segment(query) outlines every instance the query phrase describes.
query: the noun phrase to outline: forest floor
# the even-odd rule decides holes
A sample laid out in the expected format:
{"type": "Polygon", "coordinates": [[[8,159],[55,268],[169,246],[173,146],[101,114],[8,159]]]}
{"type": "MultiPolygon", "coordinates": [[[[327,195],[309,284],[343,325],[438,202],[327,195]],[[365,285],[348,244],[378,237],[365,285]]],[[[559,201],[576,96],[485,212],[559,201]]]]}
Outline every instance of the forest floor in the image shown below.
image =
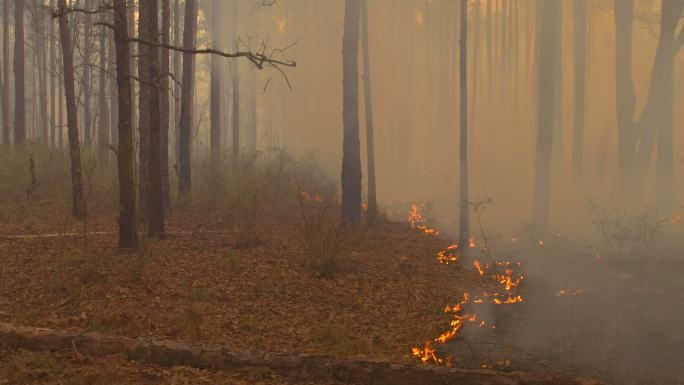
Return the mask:
{"type": "MultiPolygon", "coordinates": [[[[345,252],[331,277],[323,278],[305,263],[296,207],[269,208],[270,216],[258,222],[259,243],[247,247],[238,245],[239,233],[226,224],[222,215],[178,213],[169,220],[169,236],[163,241],[144,241],[141,249],[133,253],[117,253],[113,220],[88,223],[88,236],[63,234],[82,233],[83,227],[78,222],[66,223],[48,217],[40,219],[40,230],[23,223],[6,224],[0,231],[0,277],[0,322],[75,331],[88,331],[133,337],[160,336],[182,341],[219,343],[237,347],[277,352],[325,354],[342,357],[410,361],[411,348],[447,329],[450,320],[443,312],[444,307],[477,281],[476,274],[439,265],[433,255],[448,244],[447,240],[423,235],[402,223],[381,223],[358,234],[360,242],[345,252]],[[27,238],[16,234],[48,234],[27,238]]],[[[90,365],[75,361],[67,354],[47,360],[65,370],[45,371],[43,382],[50,383],[49,378],[76,378],[90,365]]],[[[44,361],[46,356],[3,351],[4,371],[13,370],[13,363],[44,361]]],[[[125,364],[115,360],[112,364],[135,377],[147,369],[134,364],[125,364]]]]}
{"type": "MultiPolygon", "coordinates": [[[[209,342],[247,349],[298,354],[306,353],[397,362],[415,362],[410,350],[448,330],[451,318],[443,309],[458,302],[465,292],[483,285],[476,271],[440,264],[434,256],[451,242],[440,236],[428,236],[408,226],[405,220],[384,220],[355,234],[354,242],[339,248],[338,263],[331,272],[309,266],[297,204],[290,203],[264,207],[256,225],[258,242],[242,244],[243,232],[235,228],[220,210],[177,211],[168,220],[168,237],[162,241],[144,240],[140,249],[129,253],[117,253],[114,218],[100,215],[83,224],[33,208],[24,215],[13,215],[0,226],[0,322],[78,332],[88,331],[131,337],[159,337],[188,342],[209,342]]],[[[526,276],[522,291],[525,301],[500,311],[494,316],[501,322],[499,329],[485,334],[465,330],[466,343],[459,339],[443,353],[454,355],[458,367],[475,368],[486,366],[511,371],[554,372],[612,380],[616,383],[639,384],[648,378],[652,384],[675,384],[682,372],[680,343],[684,337],[675,322],[680,310],[668,304],[684,300],[684,288],[678,273],[684,260],[673,264],[655,263],[644,266],[618,266],[568,238],[550,239],[543,248],[534,244],[510,243],[506,238],[491,242],[491,248],[524,254],[526,276]],[[559,289],[567,290],[568,295],[558,296],[559,289]]],[[[163,368],[126,361],[123,357],[84,357],[74,351],[41,354],[0,346],[0,384],[97,384],[191,384],[214,383],[237,384],[288,384],[288,380],[267,371],[215,372],[185,367],[163,368]]]]}

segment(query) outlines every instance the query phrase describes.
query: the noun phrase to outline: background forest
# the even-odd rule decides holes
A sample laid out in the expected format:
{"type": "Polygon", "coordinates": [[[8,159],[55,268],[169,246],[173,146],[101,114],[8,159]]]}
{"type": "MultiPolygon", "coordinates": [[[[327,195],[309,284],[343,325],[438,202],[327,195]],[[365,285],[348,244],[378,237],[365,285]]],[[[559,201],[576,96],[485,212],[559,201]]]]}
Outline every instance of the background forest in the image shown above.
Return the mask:
{"type": "Polygon", "coordinates": [[[684,299],[682,221],[684,197],[684,0],[1,0],[0,85],[0,383],[173,383],[206,378],[218,383],[387,383],[426,384],[437,379],[499,383],[589,383],[582,377],[623,384],[680,384],[684,375],[680,304],[684,299]],[[140,359],[129,346],[125,358],[111,356],[101,338],[164,338],[179,344],[217,343],[237,349],[219,365],[163,349],[163,359],[140,359]],[[364,372],[353,365],[367,361],[402,364],[401,375],[372,365],[364,372]],[[277,352],[295,357],[288,370],[256,352],[277,352]],[[51,344],[35,336],[34,326],[65,333],[51,344]]]}

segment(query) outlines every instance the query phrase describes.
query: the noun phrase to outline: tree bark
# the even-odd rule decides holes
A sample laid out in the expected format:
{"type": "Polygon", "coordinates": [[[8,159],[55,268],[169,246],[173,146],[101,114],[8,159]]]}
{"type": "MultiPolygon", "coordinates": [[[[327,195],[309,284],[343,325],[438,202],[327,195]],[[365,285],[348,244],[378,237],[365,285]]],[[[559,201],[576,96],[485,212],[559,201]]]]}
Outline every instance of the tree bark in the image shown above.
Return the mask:
{"type": "Polygon", "coordinates": [[[558,9],[560,5],[557,0],[541,0],[540,30],[538,44],[539,57],[538,72],[538,90],[537,137],[535,173],[534,199],[532,217],[532,225],[533,235],[542,237],[549,224],[549,218],[551,187],[551,170],[556,102],[554,97],[556,84],[554,80],[556,68],[557,23],[560,13],[558,9]]]}
{"type": "Polygon", "coordinates": [[[10,87],[9,63],[10,59],[9,48],[9,18],[10,20],[9,12],[10,12],[9,8],[10,1],[6,0],[3,3],[3,40],[2,44],[3,58],[3,64],[2,75],[3,79],[2,100],[2,143],[6,145],[10,145],[10,105],[9,101],[10,95],[9,91],[10,87]]]}
{"type": "MultiPolygon", "coordinates": [[[[141,187],[145,185],[145,194],[144,207],[147,211],[146,220],[148,236],[152,238],[164,238],[164,213],[162,199],[160,150],[161,112],[160,108],[161,94],[159,81],[160,77],[159,61],[160,57],[160,48],[149,45],[139,47],[140,57],[139,68],[143,81],[141,85],[141,95],[145,94],[145,99],[140,98],[140,115],[141,147],[145,142],[145,157],[141,156],[140,161],[142,165],[141,173],[146,179],[148,183],[141,183],[141,187]],[[147,137],[143,142],[143,133],[145,129],[147,137]]],[[[145,0],[140,3],[140,39],[159,45],[160,33],[158,18],[159,14],[159,5],[158,0],[145,0]]]]}
{"type": "MultiPolygon", "coordinates": [[[[240,159],[240,103],[239,70],[239,65],[238,61],[232,62],[232,79],[231,83],[232,87],[232,156],[233,167],[237,167],[240,159]]],[[[237,40],[238,36],[238,23],[239,19],[237,15],[239,10],[239,3],[234,1],[233,18],[233,39],[237,40]]]]}
{"type": "Polygon", "coordinates": [[[358,77],[358,56],[360,9],[360,0],[345,0],[345,8],[344,29],[342,54],[343,58],[343,125],[344,129],[343,142],[343,155],[341,180],[342,194],[341,217],[343,224],[354,226],[360,224],[361,187],[361,169],[359,131],[358,77]]]}
{"type": "Polygon", "coordinates": [[[469,248],[469,212],[470,208],[469,199],[468,172],[468,92],[467,81],[468,77],[467,64],[468,59],[467,54],[468,9],[467,0],[461,0],[460,15],[460,52],[459,56],[460,78],[460,133],[459,137],[460,157],[460,196],[459,219],[459,249],[463,255],[467,255],[469,248]]]}
{"type": "MultiPolygon", "coordinates": [[[[150,105],[151,94],[153,87],[153,76],[150,70],[151,68],[150,61],[152,57],[152,49],[149,45],[137,44],[138,60],[139,91],[138,96],[138,179],[139,208],[140,206],[139,214],[143,223],[148,223],[149,218],[147,217],[149,213],[148,206],[148,191],[151,181],[151,177],[149,174],[149,158],[151,150],[150,137],[151,122],[150,105]]],[[[149,35],[149,23],[151,18],[147,15],[148,9],[146,0],[139,2],[138,34],[141,39],[146,40],[154,38],[149,35]]]]}
{"type": "Polygon", "coordinates": [[[368,0],[362,0],[361,7],[362,42],[364,74],[363,78],[364,82],[365,122],[366,126],[367,156],[368,182],[368,213],[369,223],[373,223],[376,217],[377,211],[376,177],[375,172],[374,130],[372,95],[372,83],[371,79],[368,21],[368,15],[367,8],[368,0]]]}
{"type": "MultiPolygon", "coordinates": [[[[168,49],[162,49],[161,53],[160,96],[160,107],[161,111],[160,130],[160,161],[161,183],[162,202],[164,210],[168,214],[171,210],[170,184],[169,175],[169,139],[170,117],[171,114],[169,97],[170,81],[169,75],[170,71],[170,53],[168,49]]],[[[170,25],[171,19],[170,10],[170,0],[162,0],[162,23],[161,40],[162,44],[170,45],[170,25]]]]}
{"type": "Polygon", "coordinates": [[[586,63],[587,57],[586,53],[587,25],[587,0],[574,0],[573,30],[574,70],[574,120],[573,143],[573,169],[576,177],[581,177],[583,162],[583,153],[585,109],[586,79],[586,63]]]}
{"type": "MultiPolygon", "coordinates": [[[[100,71],[99,76],[98,101],[99,107],[98,116],[99,120],[98,137],[98,155],[101,162],[105,164],[108,160],[109,150],[109,125],[110,117],[106,97],[107,75],[107,51],[106,36],[109,29],[103,26],[100,31],[99,40],[100,57],[99,62],[100,71]]],[[[107,13],[101,13],[101,22],[107,23],[107,13]]],[[[101,5],[106,3],[102,0],[101,5]]]]}
{"type": "MultiPolygon", "coordinates": [[[[179,194],[182,199],[189,199],[191,190],[191,151],[190,147],[193,117],[194,62],[195,59],[193,53],[183,53],[182,93],[180,125],[179,130],[179,194]]],[[[197,17],[195,4],[195,0],[186,0],[183,40],[183,47],[187,49],[194,49],[195,43],[195,36],[197,25],[197,17]]]]}
{"type": "Polygon", "coordinates": [[[80,145],[78,127],[74,72],[71,32],[69,26],[66,0],[58,0],[58,8],[61,16],[59,18],[59,27],[62,46],[64,87],[67,111],[67,119],[69,146],[69,150],[71,165],[72,193],[72,214],[76,219],[81,219],[85,218],[85,212],[82,175],[80,145]]]}
{"type": "MultiPolygon", "coordinates": [[[[50,145],[54,148],[56,144],[56,137],[57,113],[56,86],[55,82],[57,75],[57,61],[56,46],[57,44],[55,40],[54,26],[55,22],[52,18],[49,18],[49,36],[50,54],[49,64],[52,69],[50,72],[50,128],[50,145]]],[[[54,9],[55,0],[50,0],[50,7],[54,9]]]]}
{"type": "MultiPolygon", "coordinates": [[[[84,146],[91,146],[94,133],[92,129],[91,96],[92,98],[91,75],[91,57],[92,45],[90,29],[91,27],[91,15],[87,12],[84,17],[83,28],[83,56],[82,79],[83,103],[83,109],[84,115],[83,119],[84,127],[84,146]]],[[[92,4],[92,0],[84,0],[84,5],[85,9],[90,9],[92,4]]]]}
{"type": "Polygon", "coordinates": [[[26,118],[25,95],[25,76],[24,21],[24,0],[15,0],[15,15],[14,13],[15,25],[14,68],[15,84],[14,133],[14,142],[16,147],[23,147],[26,139],[26,118]]]}
{"type": "MultiPolygon", "coordinates": [[[[221,158],[221,127],[222,123],[221,114],[221,92],[222,78],[221,67],[224,63],[224,59],[212,54],[211,61],[211,66],[210,97],[211,101],[210,110],[210,166],[214,168],[219,166],[221,158]]],[[[221,8],[222,0],[212,0],[211,5],[211,21],[212,47],[216,49],[221,49],[221,21],[223,17],[221,13],[221,8]]]]}
{"type": "Polygon", "coordinates": [[[133,160],[134,155],[133,146],[132,107],[132,90],[130,76],[130,45],[128,39],[128,20],[126,6],[126,0],[114,0],[114,34],[116,50],[116,71],[118,102],[118,145],[117,158],[119,190],[119,248],[137,248],[138,238],[136,226],[136,203],[133,160]]]}
{"type": "MultiPolygon", "coordinates": [[[[173,56],[174,77],[177,81],[174,81],[174,143],[173,147],[174,151],[174,159],[177,165],[179,157],[179,134],[181,107],[180,98],[181,100],[181,86],[177,83],[181,77],[181,53],[177,51],[174,51],[173,56]]],[[[174,46],[181,46],[181,32],[180,28],[181,16],[181,9],[179,0],[174,0],[174,7],[173,11],[174,15],[173,28],[174,42],[174,46]]]]}

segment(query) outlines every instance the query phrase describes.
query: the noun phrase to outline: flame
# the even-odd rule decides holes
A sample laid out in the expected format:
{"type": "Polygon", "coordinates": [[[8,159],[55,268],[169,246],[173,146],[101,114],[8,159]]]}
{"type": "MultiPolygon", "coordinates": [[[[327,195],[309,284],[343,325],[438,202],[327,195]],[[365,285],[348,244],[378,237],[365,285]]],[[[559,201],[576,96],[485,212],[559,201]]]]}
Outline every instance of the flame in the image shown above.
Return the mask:
{"type": "Polygon", "coordinates": [[[415,204],[411,204],[411,209],[409,212],[408,222],[409,222],[412,228],[420,231],[426,234],[431,235],[437,235],[440,233],[435,229],[431,228],[425,225],[426,220],[419,212],[418,206],[415,204]]]}
{"type": "Polygon", "coordinates": [[[541,238],[538,242],[539,247],[544,247],[544,240],[541,240],[541,238]]]}
{"type": "Polygon", "coordinates": [[[474,266],[478,271],[480,275],[480,276],[484,276],[485,272],[485,271],[482,267],[479,261],[477,260],[474,261],[474,266]]]}
{"type": "Polygon", "coordinates": [[[682,216],[680,215],[674,215],[670,220],[671,224],[679,224],[682,220],[682,216]]]}
{"type": "MultiPolygon", "coordinates": [[[[446,306],[444,312],[451,315],[451,320],[449,324],[449,328],[433,340],[434,343],[444,344],[457,338],[467,322],[476,323],[482,328],[488,326],[485,320],[481,320],[476,313],[466,311],[473,305],[479,305],[487,302],[497,305],[513,304],[523,302],[524,298],[516,293],[522,282],[524,277],[515,272],[514,266],[520,267],[521,263],[514,263],[510,261],[497,261],[493,262],[494,273],[488,274],[489,265],[484,265],[474,259],[473,264],[480,276],[489,278],[505,293],[483,291],[481,296],[476,295],[472,296],[469,292],[464,292],[462,300],[452,306],[446,306]]],[[[453,366],[453,357],[449,356],[445,359],[439,357],[436,351],[432,346],[430,341],[426,341],[423,348],[417,347],[412,348],[412,356],[425,364],[431,364],[453,366]]],[[[412,204],[408,219],[411,227],[429,235],[436,235],[437,231],[424,225],[425,219],[420,213],[416,204],[412,204]]],[[[441,263],[447,265],[459,261],[460,257],[459,249],[457,244],[452,244],[437,254],[437,260],[441,263]]],[[[469,247],[475,247],[475,238],[469,238],[469,247]]],[[[495,329],[497,325],[492,325],[488,328],[495,329]]],[[[542,240],[539,245],[544,245],[542,240]]]]}
{"type": "Polygon", "coordinates": [[[559,289],[557,293],[556,292],[556,296],[560,297],[565,296],[577,296],[583,294],[583,291],[580,289],[578,289],[572,292],[569,292],[564,289],[559,289]]]}
{"type": "Polygon", "coordinates": [[[451,244],[446,249],[442,250],[438,253],[437,258],[438,262],[448,265],[448,264],[457,262],[460,258],[460,254],[458,250],[458,244],[451,244]]]}
{"type": "Polygon", "coordinates": [[[474,238],[470,238],[469,241],[469,246],[470,248],[474,248],[476,247],[476,243],[474,238]]]}
{"type": "Polygon", "coordinates": [[[314,201],[320,203],[324,202],[323,201],[322,197],[318,194],[313,194],[313,195],[307,192],[303,191],[304,192],[300,192],[300,194],[301,198],[305,200],[314,201]]]}

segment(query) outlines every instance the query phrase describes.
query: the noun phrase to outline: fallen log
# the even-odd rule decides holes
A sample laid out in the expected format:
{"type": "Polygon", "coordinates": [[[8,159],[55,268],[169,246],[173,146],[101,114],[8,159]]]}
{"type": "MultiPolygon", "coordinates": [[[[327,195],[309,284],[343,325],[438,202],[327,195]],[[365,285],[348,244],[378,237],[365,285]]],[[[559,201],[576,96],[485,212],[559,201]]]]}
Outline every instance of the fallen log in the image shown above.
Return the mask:
{"type": "Polygon", "coordinates": [[[274,353],[260,351],[236,349],[224,345],[208,344],[191,344],[156,338],[134,338],[104,335],[92,332],[71,332],[49,329],[14,325],[0,322],[0,341],[6,346],[35,351],[54,351],[73,350],[82,355],[102,356],[120,354],[131,360],[163,366],[189,366],[217,370],[243,370],[253,368],[266,368],[279,375],[297,380],[318,381],[336,381],[355,384],[380,385],[423,385],[446,384],[473,385],[586,385],[597,383],[559,377],[549,374],[534,374],[518,372],[504,373],[491,370],[472,370],[367,360],[351,360],[318,355],[274,353]]]}

